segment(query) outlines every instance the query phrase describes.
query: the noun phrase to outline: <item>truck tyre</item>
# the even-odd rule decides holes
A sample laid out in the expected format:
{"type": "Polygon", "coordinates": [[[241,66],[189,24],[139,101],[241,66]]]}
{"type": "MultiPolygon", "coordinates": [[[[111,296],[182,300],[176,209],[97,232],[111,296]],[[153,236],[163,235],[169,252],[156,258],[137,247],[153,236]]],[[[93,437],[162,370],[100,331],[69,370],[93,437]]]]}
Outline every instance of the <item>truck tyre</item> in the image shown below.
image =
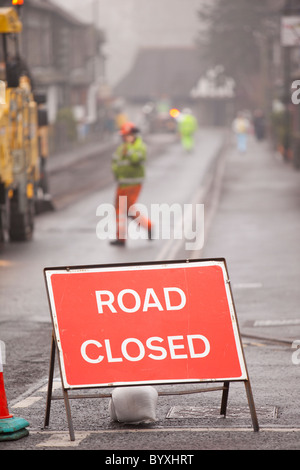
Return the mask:
{"type": "Polygon", "coordinates": [[[11,241],[26,241],[31,240],[33,234],[34,224],[34,207],[33,202],[28,200],[27,210],[23,213],[19,213],[18,204],[14,201],[11,202],[10,213],[10,220],[9,235],[11,241]]]}

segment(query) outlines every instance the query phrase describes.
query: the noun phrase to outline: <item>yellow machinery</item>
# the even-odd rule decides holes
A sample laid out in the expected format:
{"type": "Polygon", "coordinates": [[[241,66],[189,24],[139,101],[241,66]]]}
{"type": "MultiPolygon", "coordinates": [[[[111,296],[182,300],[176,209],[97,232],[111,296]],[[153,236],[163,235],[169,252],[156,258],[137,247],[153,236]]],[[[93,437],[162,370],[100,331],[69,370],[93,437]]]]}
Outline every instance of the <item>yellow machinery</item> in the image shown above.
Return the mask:
{"type": "Polygon", "coordinates": [[[32,237],[34,224],[34,215],[39,201],[39,197],[46,192],[45,185],[44,165],[47,151],[47,124],[44,120],[39,127],[40,116],[38,107],[41,102],[33,94],[29,77],[26,68],[19,55],[18,46],[18,36],[22,29],[22,24],[19,18],[18,11],[13,7],[1,7],[0,12],[0,53],[3,76],[0,82],[0,244],[7,240],[16,241],[28,240],[32,237]]]}

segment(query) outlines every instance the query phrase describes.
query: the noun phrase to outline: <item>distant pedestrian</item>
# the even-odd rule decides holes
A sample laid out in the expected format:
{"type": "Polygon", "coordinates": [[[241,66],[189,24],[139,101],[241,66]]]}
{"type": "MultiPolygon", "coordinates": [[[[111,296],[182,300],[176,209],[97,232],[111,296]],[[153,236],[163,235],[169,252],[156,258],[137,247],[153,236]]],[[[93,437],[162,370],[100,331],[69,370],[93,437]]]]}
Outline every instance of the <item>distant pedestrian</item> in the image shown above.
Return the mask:
{"type": "MultiPolygon", "coordinates": [[[[123,141],[118,147],[113,157],[112,170],[118,183],[115,205],[116,213],[116,239],[110,243],[114,245],[124,246],[127,236],[127,230],[126,232],[128,212],[130,208],[133,210],[141,190],[145,175],[145,166],[147,151],[146,145],[138,134],[139,130],[132,122],[126,122],[121,127],[120,131],[123,141]]],[[[142,214],[138,213],[138,221],[142,227],[148,231],[148,238],[151,239],[151,221],[146,218],[142,214]]]]}
{"type": "Polygon", "coordinates": [[[258,109],[254,112],[253,122],[254,132],[257,140],[259,141],[264,139],[265,137],[265,118],[263,113],[262,110],[258,109]]]}
{"type": "Polygon", "coordinates": [[[180,136],[182,147],[189,153],[194,147],[194,135],[197,130],[198,126],[197,120],[190,109],[185,108],[182,112],[178,118],[178,131],[180,136]]]}
{"type": "Polygon", "coordinates": [[[243,113],[239,113],[235,119],[234,120],[232,126],[233,131],[235,134],[236,138],[237,148],[241,153],[245,153],[247,149],[247,146],[248,134],[250,130],[250,123],[248,119],[243,113]]]}

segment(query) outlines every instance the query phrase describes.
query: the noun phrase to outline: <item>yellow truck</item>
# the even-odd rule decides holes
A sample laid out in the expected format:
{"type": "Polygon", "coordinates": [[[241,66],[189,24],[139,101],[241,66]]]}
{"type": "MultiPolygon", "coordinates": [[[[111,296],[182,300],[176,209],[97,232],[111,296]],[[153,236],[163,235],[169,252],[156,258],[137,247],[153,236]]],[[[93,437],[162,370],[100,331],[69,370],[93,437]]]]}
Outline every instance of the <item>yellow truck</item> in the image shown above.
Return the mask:
{"type": "Polygon", "coordinates": [[[20,34],[22,30],[22,24],[16,7],[0,7],[0,165],[0,246],[6,241],[21,241],[30,240],[33,233],[35,212],[47,191],[44,171],[47,154],[47,123],[45,117],[38,109],[44,100],[33,94],[29,74],[26,66],[20,56],[18,43],[20,34]]]}

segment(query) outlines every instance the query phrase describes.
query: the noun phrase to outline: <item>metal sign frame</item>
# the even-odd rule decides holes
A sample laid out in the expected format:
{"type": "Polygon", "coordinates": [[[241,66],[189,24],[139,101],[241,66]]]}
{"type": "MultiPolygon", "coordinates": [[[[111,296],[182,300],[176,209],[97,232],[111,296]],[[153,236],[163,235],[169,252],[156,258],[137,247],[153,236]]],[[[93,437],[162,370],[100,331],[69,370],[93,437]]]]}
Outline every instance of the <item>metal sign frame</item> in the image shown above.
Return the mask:
{"type": "MultiPolygon", "coordinates": [[[[223,382],[221,386],[182,391],[178,394],[191,393],[197,393],[218,390],[222,391],[220,414],[226,416],[227,404],[230,382],[244,382],[249,407],[254,431],[258,431],[259,427],[247,368],[234,304],[226,262],[224,258],[211,259],[153,262],[101,265],[54,267],[44,268],[44,276],[53,328],[52,337],[50,362],[47,399],[44,426],[49,427],[51,400],[64,399],[70,437],[73,442],[75,437],[71,414],[69,399],[80,398],[105,398],[110,397],[111,393],[75,395],[69,394],[70,391],[88,388],[109,388],[114,386],[153,384],[166,385],[182,383],[212,383],[223,382]],[[179,269],[199,266],[201,267],[212,266],[221,267],[224,278],[224,283],[232,325],[235,344],[241,372],[240,376],[233,377],[229,376],[204,379],[195,378],[171,379],[154,379],[145,381],[127,380],[123,382],[109,382],[86,384],[82,383],[73,385],[68,382],[64,360],[63,349],[59,331],[59,322],[56,309],[51,277],[54,274],[98,273],[111,271],[117,273],[124,271],[140,271],[170,268],[179,269]],[[52,395],[55,359],[57,352],[63,395],[58,397],[52,395]]],[[[159,395],[174,395],[178,393],[159,392],[159,395]]]]}

